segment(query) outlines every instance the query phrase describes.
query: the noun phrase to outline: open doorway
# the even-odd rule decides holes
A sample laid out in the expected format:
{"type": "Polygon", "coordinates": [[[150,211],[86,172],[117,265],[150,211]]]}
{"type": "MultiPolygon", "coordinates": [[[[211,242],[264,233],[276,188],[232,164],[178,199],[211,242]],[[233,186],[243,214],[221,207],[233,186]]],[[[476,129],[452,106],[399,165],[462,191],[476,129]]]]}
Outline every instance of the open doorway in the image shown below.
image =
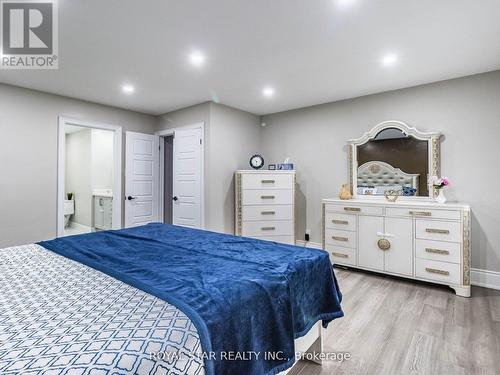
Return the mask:
{"type": "Polygon", "coordinates": [[[116,126],[90,123],[80,121],[61,118],[59,124],[58,177],[58,199],[57,232],[58,237],[70,235],[88,233],[96,231],[121,228],[121,128],[116,126]]]}
{"type": "Polygon", "coordinates": [[[167,130],[157,133],[160,138],[160,154],[159,167],[160,171],[159,182],[159,220],[165,223],[196,228],[204,228],[204,123],[198,123],[188,126],[167,130]]]}
{"type": "Polygon", "coordinates": [[[174,135],[168,135],[160,138],[160,142],[162,143],[163,151],[160,146],[163,156],[163,177],[162,175],[163,183],[163,222],[167,224],[173,224],[173,197],[174,199],[173,190],[173,157],[174,135]]]}

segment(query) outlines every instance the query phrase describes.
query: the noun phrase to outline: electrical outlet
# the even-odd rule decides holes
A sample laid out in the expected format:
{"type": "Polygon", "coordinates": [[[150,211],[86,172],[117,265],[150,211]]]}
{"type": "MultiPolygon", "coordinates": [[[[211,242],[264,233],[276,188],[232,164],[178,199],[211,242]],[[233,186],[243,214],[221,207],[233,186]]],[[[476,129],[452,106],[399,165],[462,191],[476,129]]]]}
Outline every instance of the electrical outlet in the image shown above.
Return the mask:
{"type": "Polygon", "coordinates": [[[305,233],[305,237],[304,237],[306,242],[309,242],[310,241],[310,237],[311,231],[310,229],[306,229],[305,233]]]}

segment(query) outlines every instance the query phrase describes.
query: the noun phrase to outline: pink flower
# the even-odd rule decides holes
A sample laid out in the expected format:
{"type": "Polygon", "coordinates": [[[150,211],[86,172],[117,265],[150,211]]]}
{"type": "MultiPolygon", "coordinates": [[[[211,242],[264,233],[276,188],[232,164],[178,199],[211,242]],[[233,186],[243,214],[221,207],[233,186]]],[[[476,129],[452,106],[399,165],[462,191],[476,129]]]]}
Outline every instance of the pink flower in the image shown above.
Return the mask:
{"type": "Polygon", "coordinates": [[[447,177],[442,177],[442,184],[443,186],[447,186],[449,185],[449,181],[447,177]]]}

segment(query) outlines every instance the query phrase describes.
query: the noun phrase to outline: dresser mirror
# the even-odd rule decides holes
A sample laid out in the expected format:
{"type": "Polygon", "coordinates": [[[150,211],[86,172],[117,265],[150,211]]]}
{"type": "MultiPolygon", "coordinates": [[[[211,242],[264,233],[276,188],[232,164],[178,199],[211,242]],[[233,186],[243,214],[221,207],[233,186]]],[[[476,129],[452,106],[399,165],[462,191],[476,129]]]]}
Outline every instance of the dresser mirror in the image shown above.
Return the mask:
{"type": "Polygon", "coordinates": [[[386,121],[376,126],[361,137],[349,141],[350,186],[352,195],[359,198],[385,198],[388,194],[397,195],[402,199],[434,199],[434,192],[432,186],[429,182],[429,176],[440,175],[440,133],[430,133],[422,132],[399,121],[386,121]]]}

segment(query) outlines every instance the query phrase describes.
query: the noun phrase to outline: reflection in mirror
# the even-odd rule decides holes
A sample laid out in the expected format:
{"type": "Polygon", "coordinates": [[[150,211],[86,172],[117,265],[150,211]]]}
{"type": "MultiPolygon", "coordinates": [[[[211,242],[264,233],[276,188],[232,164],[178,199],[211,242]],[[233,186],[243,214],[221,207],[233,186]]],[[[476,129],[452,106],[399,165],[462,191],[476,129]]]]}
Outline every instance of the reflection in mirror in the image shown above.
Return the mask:
{"type": "Polygon", "coordinates": [[[428,159],[428,141],[420,140],[408,135],[396,128],[387,128],[382,130],[371,140],[357,147],[358,172],[357,185],[357,194],[362,195],[378,195],[383,196],[387,190],[395,190],[404,196],[428,196],[429,192],[427,183],[429,170],[428,159]]]}

